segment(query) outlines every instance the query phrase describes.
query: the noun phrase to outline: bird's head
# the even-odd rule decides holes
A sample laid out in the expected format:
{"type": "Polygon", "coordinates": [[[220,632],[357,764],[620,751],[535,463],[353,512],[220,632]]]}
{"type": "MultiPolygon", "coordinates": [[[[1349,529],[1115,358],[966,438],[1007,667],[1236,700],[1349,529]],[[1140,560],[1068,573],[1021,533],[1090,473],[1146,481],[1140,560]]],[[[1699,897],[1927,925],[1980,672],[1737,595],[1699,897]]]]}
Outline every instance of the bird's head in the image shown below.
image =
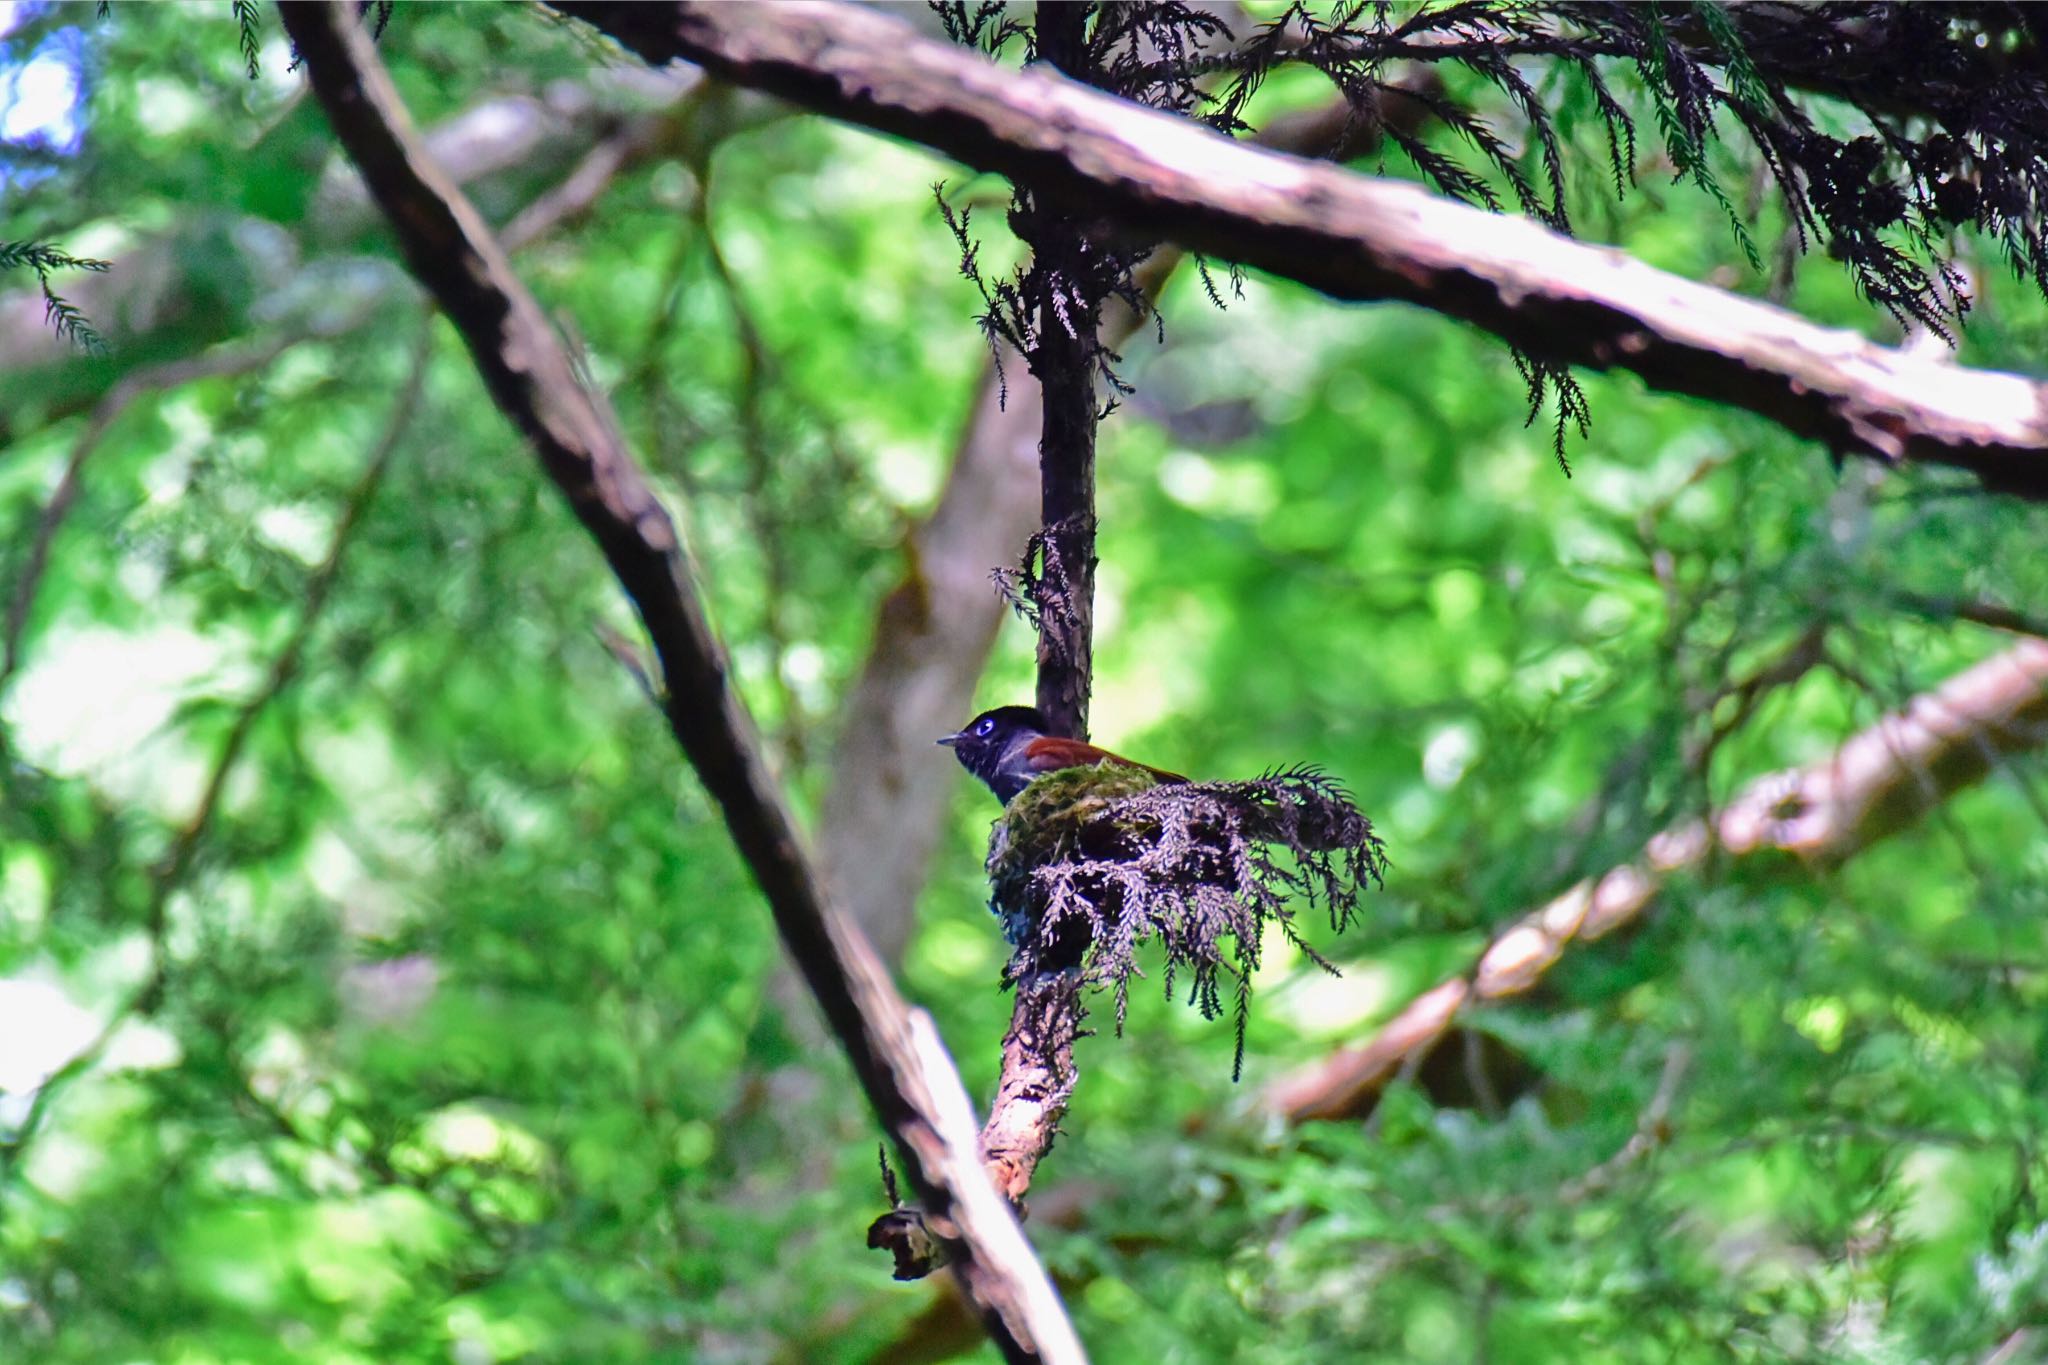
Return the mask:
{"type": "Polygon", "coordinates": [[[1015,705],[994,708],[979,714],[957,733],[939,738],[936,743],[952,748],[963,766],[998,792],[999,799],[1005,799],[1030,778],[1019,765],[1022,747],[1047,735],[1050,726],[1043,714],[1035,708],[1015,705]]]}

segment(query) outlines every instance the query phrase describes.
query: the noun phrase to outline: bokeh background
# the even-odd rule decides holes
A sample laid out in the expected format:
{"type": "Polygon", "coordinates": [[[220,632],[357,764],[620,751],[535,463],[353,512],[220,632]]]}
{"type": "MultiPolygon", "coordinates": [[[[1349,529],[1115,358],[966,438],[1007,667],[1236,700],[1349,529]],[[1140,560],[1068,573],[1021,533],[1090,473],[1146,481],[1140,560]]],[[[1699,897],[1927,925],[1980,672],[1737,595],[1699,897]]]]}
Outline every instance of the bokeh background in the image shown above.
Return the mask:
{"type": "MultiPolygon", "coordinates": [[[[55,279],[108,342],[96,355],[51,335],[28,273],[1,274],[0,591],[15,601],[0,709],[0,1359],[24,1361],[908,1361],[984,1351],[939,1282],[899,1287],[859,1238],[882,1205],[873,1118],[786,971],[767,914],[706,801],[613,645],[636,627],[601,563],[399,264],[268,18],[245,55],[230,5],[0,8],[0,239],[50,241],[114,269],[55,279]]],[[[1076,1099],[1035,1196],[1032,1230],[1098,1360],[1981,1360],[2047,1312],[2044,771],[2027,755],[1837,869],[1751,863],[1682,878],[1632,933],[1570,952],[1539,993],[1467,1020],[1499,1067],[1475,1095],[1407,1076],[1364,1118],[1290,1125],[1266,1093],[1467,963],[1489,932],[1767,772],[1818,760],[1888,709],[2012,643],[1965,608],[2048,602],[2043,514],[1939,472],[1844,468],[1761,420],[1588,375],[1593,425],[1562,472],[1503,346],[1426,312],[1342,306],[1259,276],[1220,312],[1185,270],[1124,356],[1136,392],[1103,429],[1096,737],[1154,764],[1215,778],[1308,761],[1343,779],[1386,837],[1394,871],[1329,978],[1275,941],[1258,980],[1244,1082],[1231,1084],[1231,1026],[1140,988],[1124,1034],[1084,1040],[1076,1099]]],[[[401,6],[381,46],[408,103],[488,217],[518,239],[517,268],[571,335],[678,516],[791,799],[815,819],[846,694],[970,415],[988,360],[931,186],[976,206],[991,269],[1017,254],[1001,224],[1007,189],[919,151],[681,75],[659,78],[536,8],[401,6]],[[626,134],[645,140],[581,207],[548,200],[626,134]]],[[[1739,205],[1771,259],[1753,270],[1718,207],[1642,148],[1636,192],[1617,203],[1593,128],[1573,190],[1582,232],[1671,269],[1898,342],[1836,262],[1786,253],[1768,195],[1739,205]]],[[[993,804],[963,776],[925,891],[903,914],[900,976],[985,1098],[1009,1006],[979,867],[993,804]]],[[[2048,309],[1967,236],[1957,248],[1982,289],[1960,359],[2038,373],[2048,309]]],[[[1006,625],[974,703],[1029,696],[1031,637],[1006,625]]],[[[1261,111],[1312,104],[1318,90],[1276,79],[1261,111]]]]}

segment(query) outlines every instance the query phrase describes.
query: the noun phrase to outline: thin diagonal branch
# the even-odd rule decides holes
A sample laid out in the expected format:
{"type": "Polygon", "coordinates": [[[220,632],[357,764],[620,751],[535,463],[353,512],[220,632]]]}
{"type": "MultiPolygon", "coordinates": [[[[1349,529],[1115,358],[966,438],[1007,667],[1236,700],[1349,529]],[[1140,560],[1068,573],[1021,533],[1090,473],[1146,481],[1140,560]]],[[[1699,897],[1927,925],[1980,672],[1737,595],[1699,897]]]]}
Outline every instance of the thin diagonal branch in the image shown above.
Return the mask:
{"type": "Polygon", "coordinates": [[[1666,830],[1648,842],[1641,858],[1580,883],[1496,936],[1472,966],[1416,998],[1363,1045],[1345,1049],[1276,1083],[1265,1097],[1268,1108],[1294,1122],[1351,1115],[1364,1108],[1407,1062],[1433,1049],[1464,1006],[1508,998],[1534,989],[1572,944],[1597,940],[1643,917],[1672,877],[1714,865],[1788,855],[1806,866],[1833,867],[1902,828],[1988,775],[2005,756],[2048,746],[2048,642],[2030,637],[1954,677],[1855,735],[1820,763],[1755,780],[1722,812],[1666,830]]]}
{"type": "Polygon", "coordinates": [[[458,328],[498,406],[516,423],[636,606],[658,654],[671,730],[720,812],[774,914],[778,928],[839,1039],[871,1104],[894,1138],[935,1226],[958,1230],[953,1262],[996,1344],[1013,1360],[1083,1358],[1050,1284],[973,1156],[971,1108],[927,1019],[908,1008],[865,941],[830,902],[803,852],[796,827],[760,757],[753,724],[736,692],[672,522],[598,402],[578,382],[562,345],[475,210],[425,153],[373,48],[344,4],[289,4],[279,7],[330,121],[385,213],[411,268],[458,328]]]}
{"type": "MultiPolygon", "coordinates": [[[[408,362],[408,376],[385,432],[343,510],[326,555],[307,583],[304,608],[291,636],[275,658],[261,688],[242,706],[222,743],[202,796],[166,859],[158,888],[180,885],[195,852],[211,824],[228,781],[259,718],[298,674],[307,644],[338,579],[343,555],[380,486],[419,405],[432,352],[432,322],[426,321],[408,362]]],[[[153,937],[160,937],[168,890],[161,890],[152,898],[149,925],[153,937]]]]}
{"type": "Polygon", "coordinates": [[[679,125],[677,119],[662,114],[642,114],[592,146],[560,182],[530,200],[502,230],[501,239],[508,252],[517,250],[586,215],[619,176],[664,151],[672,151],[679,125]]]}
{"type": "MultiPolygon", "coordinates": [[[[650,86],[646,74],[598,71],[582,82],[554,82],[543,92],[485,100],[445,118],[425,133],[436,156],[465,185],[513,174],[525,178],[561,166],[566,177],[526,206],[506,229],[506,240],[524,246],[578,219],[607,175],[615,177],[664,154],[682,155],[781,115],[778,103],[707,83],[693,70],[664,79],[661,106],[621,122],[609,92],[622,83],[644,90],[650,86]]],[[[89,315],[126,325],[115,332],[116,356],[95,368],[73,365],[71,351],[38,322],[45,304],[38,289],[0,291],[0,443],[88,409],[123,375],[121,355],[167,357],[227,338],[249,319],[239,314],[211,319],[212,326],[193,327],[176,303],[194,291],[193,262],[204,254],[185,251],[176,233],[148,239],[114,259],[111,272],[86,276],[72,298],[89,315]]],[[[330,283],[313,284],[309,270],[262,293],[270,302],[291,301],[301,329],[326,338],[349,333],[390,306],[385,274],[351,276],[338,296],[330,283]]],[[[346,246],[374,223],[374,207],[352,176],[326,181],[299,236],[298,257],[313,263],[323,259],[322,247],[346,246]]]]}
{"type": "Polygon", "coordinates": [[[1476,324],[1550,362],[1630,370],[1654,387],[1745,408],[1846,454],[1961,467],[1998,489],[2048,501],[2048,389],[2022,376],[1966,369],[1815,325],[1783,310],[1658,271],[1617,251],[1576,243],[1528,220],[1496,216],[1405,186],[1261,151],[1036,69],[1016,72],[916,35],[891,17],[852,5],[789,3],[772,6],[565,0],[557,8],[586,19],[654,64],[682,57],[736,83],[766,90],[834,117],[904,137],[1152,236],[1297,280],[1339,299],[1408,301],[1476,324]]]}
{"type": "Polygon", "coordinates": [[[2048,618],[2011,608],[1998,603],[1957,597],[1929,596],[1905,592],[1889,593],[1889,599],[1908,611],[1932,621],[1961,620],[2012,634],[2048,639],[2048,618]]]}

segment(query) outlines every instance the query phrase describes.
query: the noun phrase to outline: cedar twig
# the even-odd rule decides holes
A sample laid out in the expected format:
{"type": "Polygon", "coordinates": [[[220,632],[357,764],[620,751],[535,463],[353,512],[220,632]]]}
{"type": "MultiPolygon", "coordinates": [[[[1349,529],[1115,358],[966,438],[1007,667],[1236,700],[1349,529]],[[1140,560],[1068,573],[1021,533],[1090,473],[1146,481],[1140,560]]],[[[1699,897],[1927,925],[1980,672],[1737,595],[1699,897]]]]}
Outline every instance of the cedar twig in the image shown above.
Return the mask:
{"type": "Polygon", "coordinates": [[[1557,1196],[1564,1203],[1576,1202],[1603,1191],[1625,1170],[1641,1162],[1669,1144],[1671,1133],[1670,1114],[1693,1060],[1691,1045],[1679,1041],[1668,1049],[1658,1087],[1638,1119],[1636,1130],[1615,1154],[1562,1187],[1557,1196]]]}
{"type": "Polygon", "coordinates": [[[57,484],[38,519],[34,538],[17,572],[4,623],[4,649],[0,649],[0,687],[20,669],[22,639],[54,544],[81,490],[85,467],[119,418],[143,395],[184,386],[202,379],[244,374],[263,369],[306,336],[300,332],[282,332],[254,343],[137,369],[122,378],[96,403],[86,427],[74,445],[57,484]]]}

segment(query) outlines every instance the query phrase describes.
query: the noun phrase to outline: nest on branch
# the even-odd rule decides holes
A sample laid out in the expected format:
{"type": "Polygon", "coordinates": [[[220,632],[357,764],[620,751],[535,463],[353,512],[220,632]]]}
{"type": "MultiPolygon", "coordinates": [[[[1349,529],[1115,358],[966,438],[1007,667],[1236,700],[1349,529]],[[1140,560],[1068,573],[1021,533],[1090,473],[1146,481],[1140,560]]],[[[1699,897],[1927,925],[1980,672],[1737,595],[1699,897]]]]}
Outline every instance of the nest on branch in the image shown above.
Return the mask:
{"type": "Polygon", "coordinates": [[[1316,769],[1298,766],[1249,781],[1162,784],[1148,772],[1116,764],[1047,773],[1013,799],[993,829],[988,862],[992,904],[1013,950],[1004,977],[1011,985],[1050,972],[1078,971],[1087,983],[1112,990],[1120,1034],[1140,947],[1157,938],[1163,949],[1165,991],[1186,978],[1190,1000],[1208,1019],[1222,1015],[1228,980],[1237,1041],[1233,1078],[1241,1072],[1251,987],[1265,928],[1274,923],[1308,958],[1334,974],[1336,969],[1303,938],[1297,908],[1324,910],[1337,933],[1355,920],[1366,884],[1379,885],[1386,865],[1382,843],[1343,787],[1316,769]]]}

